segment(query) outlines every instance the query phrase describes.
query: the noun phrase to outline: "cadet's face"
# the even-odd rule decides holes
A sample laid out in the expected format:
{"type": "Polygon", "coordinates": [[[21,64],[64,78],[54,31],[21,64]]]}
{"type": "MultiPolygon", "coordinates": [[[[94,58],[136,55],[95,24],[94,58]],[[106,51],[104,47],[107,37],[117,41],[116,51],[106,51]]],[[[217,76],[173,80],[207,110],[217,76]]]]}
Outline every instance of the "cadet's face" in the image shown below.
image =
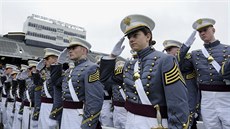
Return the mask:
{"type": "Polygon", "coordinates": [[[6,70],[6,74],[8,74],[12,73],[13,69],[11,68],[7,68],[6,70]]]}
{"type": "Polygon", "coordinates": [[[46,67],[50,67],[50,65],[56,63],[57,62],[57,58],[59,57],[56,56],[50,56],[45,59],[45,63],[46,67]]]}
{"type": "Polygon", "coordinates": [[[167,53],[172,55],[176,56],[179,50],[179,48],[177,47],[173,47],[169,50],[167,50],[167,53]]]}
{"type": "Polygon", "coordinates": [[[199,33],[200,38],[206,43],[207,43],[211,42],[214,38],[214,34],[215,30],[213,27],[207,27],[203,28],[198,31],[199,33]]]}
{"type": "Polygon", "coordinates": [[[129,44],[132,49],[133,50],[138,52],[139,51],[149,46],[149,42],[150,38],[151,37],[149,33],[146,35],[141,31],[137,31],[128,35],[129,43],[129,44]]]}
{"type": "Polygon", "coordinates": [[[84,48],[80,46],[76,46],[69,48],[69,56],[71,60],[76,60],[80,59],[83,54],[83,50],[84,48]]]}
{"type": "Polygon", "coordinates": [[[15,79],[17,75],[16,73],[12,75],[13,79],[15,79]]]}

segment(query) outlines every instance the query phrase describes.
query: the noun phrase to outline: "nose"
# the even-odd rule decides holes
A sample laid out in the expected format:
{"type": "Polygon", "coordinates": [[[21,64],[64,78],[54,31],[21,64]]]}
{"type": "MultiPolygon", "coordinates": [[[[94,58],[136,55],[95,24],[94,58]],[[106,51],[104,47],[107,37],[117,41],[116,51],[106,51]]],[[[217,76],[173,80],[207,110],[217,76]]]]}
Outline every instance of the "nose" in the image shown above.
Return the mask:
{"type": "Polygon", "coordinates": [[[129,38],[129,42],[132,43],[133,42],[135,38],[132,36],[129,38]]]}

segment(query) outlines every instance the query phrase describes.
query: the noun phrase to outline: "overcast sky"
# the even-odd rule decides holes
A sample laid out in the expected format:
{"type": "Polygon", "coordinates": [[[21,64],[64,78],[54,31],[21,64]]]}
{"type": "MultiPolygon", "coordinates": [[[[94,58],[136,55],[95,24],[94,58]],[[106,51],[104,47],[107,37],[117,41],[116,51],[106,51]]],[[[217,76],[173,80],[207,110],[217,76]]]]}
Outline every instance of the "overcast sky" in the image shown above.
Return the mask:
{"type": "MultiPolygon", "coordinates": [[[[28,16],[35,14],[58,20],[75,25],[83,27],[86,29],[87,33],[86,32],[87,39],[92,45],[92,50],[105,53],[110,53],[115,43],[124,35],[120,29],[120,21],[126,16],[132,14],[143,14],[153,19],[156,24],[155,28],[153,31],[153,38],[158,43],[154,46],[158,50],[162,50],[163,48],[162,44],[164,40],[171,39],[177,40],[183,42],[185,42],[193,30],[192,26],[193,22],[200,18],[212,18],[216,20],[215,26],[216,30],[215,37],[223,43],[229,45],[230,41],[230,0],[184,0],[178,1],[172,0],[170,1],[158,0],[88,0],[0,0],[0,34],[2,35],[11,32],[19,31],[20,33],[23,29],[23,24],[28,16]]],[[[124,44],[126,47],[121,56],[126,57],[124,58],[130,57],[130,48],[128,43],[128,39],[126,39],[124,44]]],[[[203,43],[197,34],[195,42],[192,49],[201,48],[203,43]]]]}

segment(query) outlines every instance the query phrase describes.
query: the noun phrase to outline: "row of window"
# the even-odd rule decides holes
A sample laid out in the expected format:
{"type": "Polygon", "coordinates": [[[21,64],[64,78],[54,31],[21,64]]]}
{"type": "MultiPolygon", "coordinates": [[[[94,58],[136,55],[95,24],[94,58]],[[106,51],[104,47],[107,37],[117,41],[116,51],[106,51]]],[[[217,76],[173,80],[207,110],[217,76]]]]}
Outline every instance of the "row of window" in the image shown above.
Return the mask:
{"type": "Polygon", "coordinates": [[[57,40],[55,39],[62,40],[64,41],[62,42],[69,43],[69,40],[67,39],[63,39],[63,37],[57,36],[57,38],[53,36],[46,35],[33,32],[28,31],[27,34],[28,35],[41,38],[52,40],[57,40]]]}
{"type": "Polygon", "coordinates": [[[52,40],[56,40],[56,37],[48,35],[46,35],[38,33],[28,31],[27,34],[28,35],[41,38],[52,40]]]}
{"type": "Polygon", "coordinates": [[[28,22],[28,26],[34,27],[40,29],[48,30],[49,31],[56,32],[56,28],[52,28],[47,26],[40,25],[35,23],[28,22]]]}
{"type": "Polygon", "coordinates": [[[87,38],[83,35],[77,34],[72,32],[64,31],[64,34],[68,35],[73,36],[79,37],[84,39],[87,38]]]}
{"type": "MultiPolygon", "coordinates": [[[[63,29],[58,29],[60,28],[55,29],[57,28],[53,28],[46,26],[41,25],[34,23],[28,22],[28,26],[34,27],[38,29],[42,29],[50,31],[55,32],[63,33],[63,29]]],[[[64,31],[64,34],[68,35],[73,36],[79,37],[84,39],[87,38],[83,35],[77,34],[72,32],[64,31]]]]}

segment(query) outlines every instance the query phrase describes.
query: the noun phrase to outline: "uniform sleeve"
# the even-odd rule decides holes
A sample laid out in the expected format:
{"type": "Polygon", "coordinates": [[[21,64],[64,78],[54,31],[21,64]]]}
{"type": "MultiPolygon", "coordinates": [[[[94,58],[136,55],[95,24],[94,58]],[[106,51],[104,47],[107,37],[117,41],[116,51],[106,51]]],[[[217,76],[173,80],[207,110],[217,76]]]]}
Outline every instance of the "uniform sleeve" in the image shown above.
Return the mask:
{"type": "Polygon", "coordinates": [[[8,78],[5,76],[1,76],[1,82],[3,85],[6,80],[8,78]]]}
{"type": "Polygon", "coordinates": [[[230,58],[228,58],[228,60],[224,63],[223,64],[221,69],[221,73],[224,79],[229,80],[230,80],[230,58]]]}
{"type": "Polygon", "coordinates": [[[62,75],[62,65],[60,64],[58,65],[51,65],[51,69],[50,73],[51,79],[53,86],[61,88],[62,86],[62,78],[63,80],[62,75]]]}
{"type": "Polygon", "coordinates": [[[19,90],[19,95],[22,100],[23,96],[26,86],[25,81],[26,80],[19,80],[18,78],[19,90]]]}
{"type": "Polygon", "coordinates": [[[180,62],[183,62],[186,56],[186,55],[188,52],[190,48],[191,47],[187,47],[187,46],[183,44],[179,51],[178,52],[177,56],[176,56],[179,64],[180,66],[180,62]]]}
{"type": "Polygon", "coordinates": [[[114,85],[112,84],[122,85],[123,81],[123,67],[117,67],[119,68],[115,69],[115,59],[108,59],[110,60],[104,59],[102,57],[100,67],[100,81],[105,85],[114,85]]]}
{"type": "Polygon", "coordinates": [[[166,101],[167,105],[168,117],[168,125],[170,129],[187,129],[189,122],[188,117],[189,119],[189,108],[188,103],[187,90],[186,88],[184,79],[179,69],[179,67],[176,58],[172,57],[174,56],[168,55],[164,60],[162,66],[162,77],[164,81],[164,88],[166,101]]]}
{"type": "Polygon", "coordinates": [[[16,80],[12,80],[12,94],[15,96],[18,84],[18,81],[16,80]]]}
{"type": "Polygon", "coordinates": [[[32,77],[34,85],[35,85],[34,94],[34,107],[32,119],[34,120],[38,120],[39,116],[41,101],[41,93],[43,82],[43,81],[39,72],[35,73],[32,73],[32,77]]]}
{"type": "Polygon", "coordinates": [[[99,119],[100,111],[101,111],[104,98],[103,86],[101,82],[99,80],[99,69],[96,64],[95,66],[90,67],[85,76],[84,82],[85,84],[85,93],[84,110],[82,123],[81,128],[84,129],[95,129],[98,123],[99,119]]]}
{"type": "Polygon", "coordinates": [[[177,56],[176,56],[178,61],[179,67],[182,73],[187,73],[193,71],[192,57],[190,53],[188,53],[188,52],[190,48],[191,47],[188,47],[183,44],[179,51],[178,52],[177,56]]]}

